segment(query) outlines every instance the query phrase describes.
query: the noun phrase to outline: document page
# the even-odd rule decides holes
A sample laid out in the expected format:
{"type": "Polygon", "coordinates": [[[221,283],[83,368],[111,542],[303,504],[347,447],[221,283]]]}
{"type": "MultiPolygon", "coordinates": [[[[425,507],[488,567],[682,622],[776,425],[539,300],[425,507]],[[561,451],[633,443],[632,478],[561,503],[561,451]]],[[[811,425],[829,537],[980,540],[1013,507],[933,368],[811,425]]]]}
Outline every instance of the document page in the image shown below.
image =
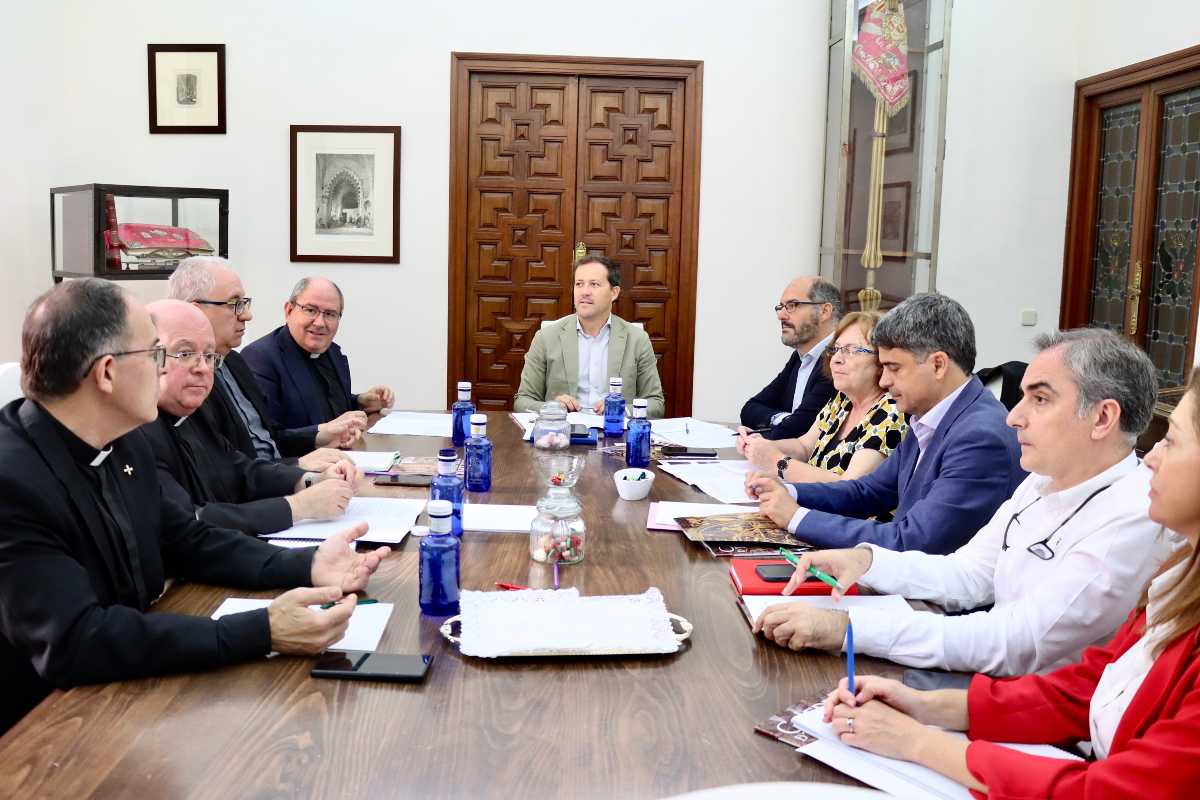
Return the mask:
{"type": "Polygon", "coordinates": [[[500,532],[517,532],[528,533],[533,520],[537,514],[536,506],[526,505],[480,504],[468,503],[463,506],[463,531],[500,532]]]}
{"type": "Polygon", "coordinates": [[[369,432],[379,434],[425,436],[450,438],[452,431],[452,415],[447,413],[411,412],[394,411],[382,417],[370,428],[369,432]]]}
{"type": "MultiPolygon", "coordinates": [[[[392,603],[373,603],[356,606],[349,622],[345,636],[330,646],[330,650],[346,651],[359,650],[372,652],[377,649],[393,608],[392,603]]],[[[272,601],[268,599],[231,598],[222,602],[211,618],[215,620],[229,614],[244,612],[268,607],[272,601]]],[[[313,611],[322,611],[319,606],[309,606],[313,611]]]]}
{"type": "Polygon", "coordinates": [[[369,530],[359,541],[398,545],[411,530],[427,501],[423,498],[398,498],[354,497],[350,501],[344,515],[334,520],[322,521],[303,521],[288,529],[260,537],[266,539],[311,540],[321,541],[359,522],[368,522],[369,530]]]}

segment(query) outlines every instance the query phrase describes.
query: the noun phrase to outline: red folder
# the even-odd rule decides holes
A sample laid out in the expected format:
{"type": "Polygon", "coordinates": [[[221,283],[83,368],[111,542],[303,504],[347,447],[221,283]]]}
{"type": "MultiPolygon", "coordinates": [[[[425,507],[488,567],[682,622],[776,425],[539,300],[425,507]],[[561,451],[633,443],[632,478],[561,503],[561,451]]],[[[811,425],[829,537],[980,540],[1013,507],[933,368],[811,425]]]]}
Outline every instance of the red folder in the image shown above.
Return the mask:
{"type": "MultiPolygon", "coordinates": [[[[755,568],[760,565],[784,564],[789,563],[781,559],[750,559],[732,558],[730,562],[730,577],[735,589],[739,595],[780,595],[787,582],[766,582],[756,573],[755,568]]],[[[793,595],[827,595],[831,593],[831,587],[818,579],[811,578],[797,588],[793,595]]],[[[846,594],[853,595],[858,593],[857,585],[851,587],[846,594]]]]}

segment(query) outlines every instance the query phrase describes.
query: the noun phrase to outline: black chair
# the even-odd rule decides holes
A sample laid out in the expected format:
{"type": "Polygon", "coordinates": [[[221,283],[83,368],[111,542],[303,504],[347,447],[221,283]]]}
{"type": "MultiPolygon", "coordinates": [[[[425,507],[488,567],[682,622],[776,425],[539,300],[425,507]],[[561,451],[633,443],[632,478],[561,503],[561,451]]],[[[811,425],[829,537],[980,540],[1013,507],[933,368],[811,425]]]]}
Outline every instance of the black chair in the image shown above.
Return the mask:
{"type": "Polygon", "coordinates": [[[991,388],[989,384],[1000,383],[1000,401],[1008,410],[1012,410],[1022,399],[1021,383],[1027,366],[1026,362],[1010,361],[995,367],[980,369],[975,374],[986,387],[991,388]]]}

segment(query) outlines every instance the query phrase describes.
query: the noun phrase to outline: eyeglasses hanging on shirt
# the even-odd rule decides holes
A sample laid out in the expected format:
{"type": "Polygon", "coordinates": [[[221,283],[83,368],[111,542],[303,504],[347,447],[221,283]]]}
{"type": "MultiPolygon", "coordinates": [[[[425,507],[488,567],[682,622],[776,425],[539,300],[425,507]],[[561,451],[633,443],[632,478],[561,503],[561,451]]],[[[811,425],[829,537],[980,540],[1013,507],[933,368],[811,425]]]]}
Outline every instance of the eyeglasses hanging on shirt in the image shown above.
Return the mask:
{"type": "MultiPolygon", "coordinates": [[[[1027,551],[1044,561],[1052,560],[1056,555],[1054,551],[1049,545],[1049,541],[1093,499],[1112,485],[1108,484],[1099,488],[1086,497],[1071,513],[1044,538],[1027,546],[1027,551]]],[[[1008,551],[1007,537],[1010,529],[1015,521],[1018,525],[1020,515],[1041,500],[1040,495],[1031,502],[1013,514],[1005,528],[1002,541],[1002,551],[1008,551]]]]}

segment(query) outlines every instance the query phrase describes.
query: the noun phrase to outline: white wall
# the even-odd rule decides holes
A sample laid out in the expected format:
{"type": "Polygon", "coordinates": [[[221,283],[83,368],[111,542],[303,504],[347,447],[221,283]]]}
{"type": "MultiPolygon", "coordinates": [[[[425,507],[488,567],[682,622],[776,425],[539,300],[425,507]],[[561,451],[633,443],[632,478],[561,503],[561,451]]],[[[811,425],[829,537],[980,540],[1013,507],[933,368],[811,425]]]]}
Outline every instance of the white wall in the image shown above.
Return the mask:
{"type": "Polygon", "coordinates": [[[952,17],[946,139],[937,289],[962,301],[976,322],[980,367],[1012,359],[1028,360],[1034,335],[1058,326],[1075,81],[1200,43],[1200,6],[1193,0],[1114,0],[1051,2],[1040,0],[956,0],[952,17]],[[1021,309],[1036,309],[1039,323],[1034,327],[1020,326],[1021,309]]]}
{"type": "MultiPolygon", "coordinates": [[[[20,316],[33,295],[49,286],[47,188],[89,182],[215,187],[230,189],[230,254],[256,304],[247,342],[279,325],[287,291],[299,276],[319,272],[339,282],[349,298],[339,340],[350,356],[356,384],[391,382],[406,407],[442,407],[445,385],[450,51],[471,51],[703,59],[704,77],[695,396],[695,414],[732,420],[746,395],[771,378],[785,358],[770,308],[788,278],[814,271],[819,221],[828,3],[821,0],[747,0],[733,7],[724,2],[613,0],[601,8],[589,3],[558,3],[531,13],[501,13],[496,3],[474,0],[451,3],[343,2],[81,2],[24,4],[13,28],[9,86],[27,93],[34,108],[17,124],[21,157],[9,161],[17,176],[0,195],[6,226],[0,244],[4,274],[19,274],[1,300],[0,361],[18,357],[20,316]],[[398,124],[402,125],[401,264],[395,265],[299,265],[288,261],[288,124],[398,124]],[[146,43],[223,42],[227,47],[227,136],[148,135],[146,115],[146,43]],[[745,339],[775,342],[747,352],[745,339]]],[[[140,294],[157,297],[161,287],[129,282],[140,294]]]]}

